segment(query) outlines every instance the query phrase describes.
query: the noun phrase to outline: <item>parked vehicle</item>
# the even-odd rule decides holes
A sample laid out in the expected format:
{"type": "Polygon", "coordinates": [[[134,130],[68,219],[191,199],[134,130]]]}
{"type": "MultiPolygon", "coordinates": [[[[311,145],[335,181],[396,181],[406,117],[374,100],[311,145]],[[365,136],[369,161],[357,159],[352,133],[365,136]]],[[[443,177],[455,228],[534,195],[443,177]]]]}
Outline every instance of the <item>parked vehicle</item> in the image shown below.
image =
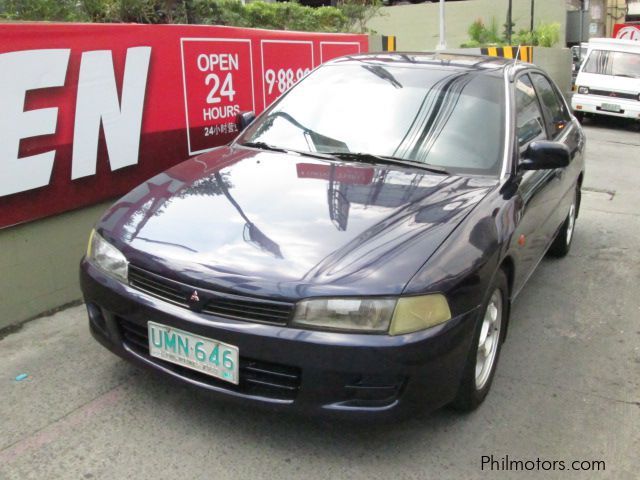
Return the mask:
{"type": "Polygon", "coordinates": [[[571,248],[584,174],[584,134],[555,84],[537,67],[501,58],[463,55],[398,53],[356,55],[333,60],[315,70],[251,123],[251,115],[241,115],[242,134],[231,144],[183,162],[144,183],[113,205],[95,227],[81,265],[81,281],[92,334],[102,345],[129,361],[197,388],[252,404],[339,415],[390,415],[451,404],[461,410],[473,410],[484,400],[490,388],[509,322],[511,304],[545,253],[563,257],[571,248]]]}
{"type": "Polygon", "coordinates": [[[575,86],[576,93],[573,95],[571,104],[576,116],[581,120],[585,114],[605,115],[640,120],[640,42],[630,40],[610,39],[590,39],[586,60],[583,63],[576,79],[575,86]]]}
{"type": "Polygon", "coordinates": [[[572,61],[572,84],[575,84],[575,80],[581,67],[584,60],[585,60],[588,49],[588,43],[582,43],[579,45],[575,45],[571,47],[572,61]]]}

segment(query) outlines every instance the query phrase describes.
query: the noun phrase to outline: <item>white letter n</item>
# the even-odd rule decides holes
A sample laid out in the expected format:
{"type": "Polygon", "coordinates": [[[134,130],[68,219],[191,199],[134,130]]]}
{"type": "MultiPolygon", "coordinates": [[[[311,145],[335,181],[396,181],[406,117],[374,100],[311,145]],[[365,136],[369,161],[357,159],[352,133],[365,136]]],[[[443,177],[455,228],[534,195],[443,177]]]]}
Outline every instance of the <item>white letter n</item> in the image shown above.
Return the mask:
{"type": "Polygon", "coordinates": [[[104,50],[84,52],[82,56],[78,84],[74,132],[72,166],[72,180],[95,174],[96,170],[98,141],[101,121],[103,128],[111,170],[115,170],[138,163],[138,157],[144,101],[151,47],[135,47],[127,50],[122,89],[121,101],[119,103],[111,51],[104,50]]]}

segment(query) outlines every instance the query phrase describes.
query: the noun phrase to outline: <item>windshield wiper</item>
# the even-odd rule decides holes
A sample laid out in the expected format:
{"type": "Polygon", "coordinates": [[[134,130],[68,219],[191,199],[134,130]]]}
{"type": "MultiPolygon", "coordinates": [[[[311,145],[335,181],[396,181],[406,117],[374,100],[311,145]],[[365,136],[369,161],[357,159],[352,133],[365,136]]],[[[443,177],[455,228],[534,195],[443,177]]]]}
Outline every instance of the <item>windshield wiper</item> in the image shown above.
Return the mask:
{"type": "Polygon", "coordinates": [[[264,142],[244,142],[246,143],[242,143],[239,145],[243,146],[265,150],[287,153],[288,151],[286,149],[268,144],[264,142]]]}
{"type": "Polygon", "coordinates": [[[321,152],[301,151],[279,147],[263,142],[247,142],[241,143],[238,145],[283,153],[291,153],[311,157],[323,159],[330,159],[351,160],[369,163],[378,163],[400,165],[424,169],[438,174],[449,175],[448,171],[442,168],[417,161],[408,160],[396,157],[354,152],[321,152]]]}
{"type": "Polygon", "coordinates": [[[378,163],[400,165],[424,169],[436,173],[446,175],[450,175],[450,172],[440,167],[417,161],[390,156],[355,152],[330,152],[329,155],[344,160],[352,160],[370,163],[378,163]]]}
{"type": "Polygon", "coordinates": [[[330,160],[336,158],[330,154],[319,153],[321,152],[304,151],[289,149],[283,147],[279,147],[262,142],[245,142],[238,145],[255,148],[277,152],[286,153],[292,153],[297,155],[330,160]]]}

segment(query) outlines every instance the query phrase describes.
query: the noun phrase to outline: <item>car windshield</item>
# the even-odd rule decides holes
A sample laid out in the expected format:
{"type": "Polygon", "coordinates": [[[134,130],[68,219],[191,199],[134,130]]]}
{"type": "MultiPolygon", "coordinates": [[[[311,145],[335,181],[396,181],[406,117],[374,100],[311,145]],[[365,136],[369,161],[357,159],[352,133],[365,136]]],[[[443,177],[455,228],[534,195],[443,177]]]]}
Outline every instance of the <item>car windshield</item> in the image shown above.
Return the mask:
{"type": "Polygon", "coordinates": [[[640,54],[626,52],[602,50],[593,50],[590,55],[583,69],[583,72],[603,75],[624,76],[634,78],[640,78],[640,54]]]}
{"type": "MultiPolygon", "coordinates": [[[[299,151],[338,154],[363,154],[390,157],[439,167],[451,173],[464,174],[497,175],[500,170],[504,130],[504,84],[500,76],[483,74],[475,70],[454,68],[439,65],[423,68],[350,63],[325,66],[315,71],[274,105],[240,136],[236,143],[250,143],[299,151]]],[[[357,161],[358,155],[344,156],[357,161]]]]}

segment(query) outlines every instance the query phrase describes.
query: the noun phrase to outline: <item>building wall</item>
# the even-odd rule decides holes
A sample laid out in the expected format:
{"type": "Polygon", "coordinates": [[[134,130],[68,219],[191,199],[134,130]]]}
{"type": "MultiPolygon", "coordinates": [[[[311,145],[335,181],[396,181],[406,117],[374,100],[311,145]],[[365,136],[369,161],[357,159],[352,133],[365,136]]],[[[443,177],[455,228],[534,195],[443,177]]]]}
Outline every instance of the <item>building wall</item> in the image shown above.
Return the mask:
{"type": "MultiPolygon", "coordinates": [[[[423,3],[412,5],[397,5],[381,9],[382,15],[371,20],[367,26],[381,35],[397,35],[397,51],[418,51],[433,50],[438,43],[439,27],[439,3],[423,3]]],[[[467,0],[446,3],[446,39],[448,48],[457,48],[468,39],[467,30],[473,21],[479,18],[490,24],[492,18],[496,19],[501,31],[506,20],[508,0],[467,0]]],[[[564,0],[535,0],[535,23],[543,22],[547,23],[556,22],[561,24],[560,39],[565,38],[566,13],[567,5],[564,0]]],[[[515,24],[514,31],[524,28],[529,28],[531,0],[513,0],[513,9],[512,18],[515,24]]]]}
{"type": "MultiPolygon", "coordinates": [[[[624,23],[627,10],[627,5],[639,0],[591,0],[588,2],[589,8],[586,17],[586,24],[584,30],[584,42],[593,37],[611,37],[613,33],[613,28],[616,23],[624,23]]],[[[582,3],[580,0],[567,0],[567,10],[574,11],[580,10],[582,3]]]]}
{"type": "Polygon", "coordinates": [[[86,249],[89,233],[94,224],[109,204],[105,203],[22,225],[0,230],[0,328],[26,320],[39,314],[73,301],[79,300],[81,296],[78,281],[78,268],[80,260],[86,249]]]}
{"type": "Polygon", "coordinates": [[[618,23],[625,23],[625,14],[627,10],[627,0],[608,0],[607,5],[607,13],[606,26],[606,36],[611,37],[613,33],[613,26],[618,23]]]}

